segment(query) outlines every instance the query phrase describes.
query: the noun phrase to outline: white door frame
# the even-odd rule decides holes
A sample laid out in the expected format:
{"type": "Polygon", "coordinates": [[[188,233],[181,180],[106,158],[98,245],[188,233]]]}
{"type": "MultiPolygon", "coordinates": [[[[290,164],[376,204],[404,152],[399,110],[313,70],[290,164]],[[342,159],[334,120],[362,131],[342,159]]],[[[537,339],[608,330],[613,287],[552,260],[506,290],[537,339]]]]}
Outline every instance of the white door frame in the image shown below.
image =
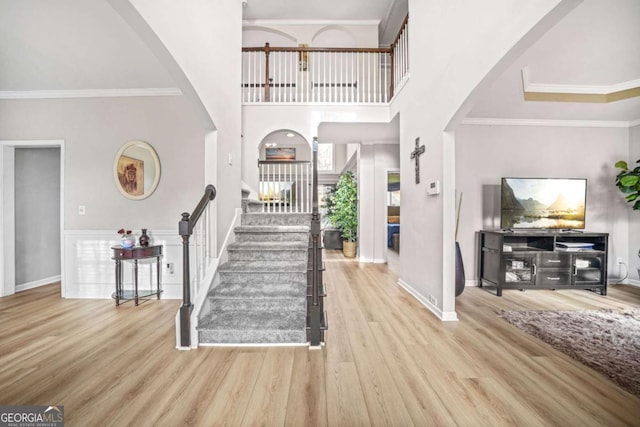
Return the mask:
{"type": "Polygon", "coordinates": [[[0,140],[0,200],[2,200],[2,209],[0,209],[0,274],[0,297],[11,295],[15,293],[15,170],[15,148],[47,148],[56,147],[60,148],[60,244],[61,297],[65,296],[64,258],[65,254],[64,247],[64,161],[65,157],[64,140],[0,140]]]}

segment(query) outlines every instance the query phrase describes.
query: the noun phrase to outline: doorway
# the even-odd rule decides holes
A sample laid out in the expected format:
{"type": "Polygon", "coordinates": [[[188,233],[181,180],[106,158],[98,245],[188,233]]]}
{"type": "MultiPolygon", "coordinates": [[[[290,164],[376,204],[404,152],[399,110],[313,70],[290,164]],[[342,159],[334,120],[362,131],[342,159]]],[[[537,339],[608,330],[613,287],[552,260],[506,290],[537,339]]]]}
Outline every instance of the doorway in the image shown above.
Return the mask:
{"type": "Polygon", "coordinates": [[[64,142],[59,140],[39,141],[0,141],[0,194],[2,201],[2,208],[0,212],[0,222],[3,236],[0,240],[0,276],[3,280],[0,290],[0,297],[53,282],[62,281],[61,292],[64,298],[63,268],[64,264],[64,142]]]}
{"type": "Polygon", "coordinates": [[[387,228],[386,232],[387,240],[386,255],[388,265],[393,271],[398,272],[400,245],[400,171],[397,169],[387,170],[387,177],[386,181],[387,187],[387,210],[386,208],[387,219],[386,224],[387,228]]]}

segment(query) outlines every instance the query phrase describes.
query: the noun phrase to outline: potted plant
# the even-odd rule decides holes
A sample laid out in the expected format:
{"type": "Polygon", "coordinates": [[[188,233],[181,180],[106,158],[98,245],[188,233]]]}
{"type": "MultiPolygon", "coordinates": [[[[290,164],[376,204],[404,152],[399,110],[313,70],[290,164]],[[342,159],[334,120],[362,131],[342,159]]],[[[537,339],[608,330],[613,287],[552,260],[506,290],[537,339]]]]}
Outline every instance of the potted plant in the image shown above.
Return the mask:
{"type": "Polygon", "coordinates": [[[323,198],[323,202],[321,207],[325,209],[325,213],[323,215],[323,228],[322,232],[323,236],[323,245],[326,250],[342,250],[343,248],[341,232],[332,221],[332,216],[334,211],[336,187],[332,184],[325,192],[323,198]]]}
{"type": "Polygon", "coordinates": [[[356,245],[358,226],[357,207],[357,185],[353,173],[349,171],[341,175],[337,184],[335,193],[333,211],[330,217],[332,223],[336,225],[341,232],[343,240],[343,253],[345,257],[355,257],[356,253],[356,245]]]}
{"type": "MultiPolygon", "coordinates": [[[[616,177],[616,185],[625,196],[627,202],[631,204],[632,209],[640,211],[640,165],[631,170],[626,161],[622,161],[615,162],[615,167],[621,170],[616,177]]],[[[638,274],[640,278],[640,268],[638,268],[638,274]]],[[[640,159],[635,162],[640,164],[640,159]]],[[[638,255],[640,258],[640,249],[638,255]]]]}
{"type": "MultiPolygon", "coordinates": [[[[616,184],[619,189],[626,197],[627,202],[631,203],[634,210],[640,210],[640,166],[635,167],[633,170],[630,170],[626,161],[619,161],[615,163],[615,167],[621,169],[621,170],[616,177],[616,184]]],[[[639,159],[636,163],[640,163],[639,159]]]]}

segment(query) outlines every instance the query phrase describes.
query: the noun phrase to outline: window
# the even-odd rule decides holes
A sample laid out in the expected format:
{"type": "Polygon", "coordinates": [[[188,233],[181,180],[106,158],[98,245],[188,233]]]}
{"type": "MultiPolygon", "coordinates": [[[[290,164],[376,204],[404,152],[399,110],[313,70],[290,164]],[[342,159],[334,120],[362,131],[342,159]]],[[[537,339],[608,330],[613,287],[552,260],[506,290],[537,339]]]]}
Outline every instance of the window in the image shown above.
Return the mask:
{"type": "Polygon", "coordinates": [[[318,144],[318,171],[334,171],[333,144],[318,144]]]}

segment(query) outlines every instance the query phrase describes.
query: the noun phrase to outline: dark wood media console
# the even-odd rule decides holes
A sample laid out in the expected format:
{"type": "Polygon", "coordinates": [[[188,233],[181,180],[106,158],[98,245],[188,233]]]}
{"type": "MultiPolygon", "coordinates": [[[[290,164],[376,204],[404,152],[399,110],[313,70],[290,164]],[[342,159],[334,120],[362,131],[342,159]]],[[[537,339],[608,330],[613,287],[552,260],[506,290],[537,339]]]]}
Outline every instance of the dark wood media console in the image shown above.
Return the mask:
{"type": "Polygon", "coordinates": [[[495,289],[497,296],[502,296],[502,289],[581,289],[597,291],[602,295],[607,294],[608,233],[536,231],[507,231],[501,230],[480,232],[480,233],[479,248],[479,286],[489,289],[495,289]],[[569,246],[593,244],[590,249],[578,249],[562,250],[558,248],[558,244],[565,244],[569,246]]]}

